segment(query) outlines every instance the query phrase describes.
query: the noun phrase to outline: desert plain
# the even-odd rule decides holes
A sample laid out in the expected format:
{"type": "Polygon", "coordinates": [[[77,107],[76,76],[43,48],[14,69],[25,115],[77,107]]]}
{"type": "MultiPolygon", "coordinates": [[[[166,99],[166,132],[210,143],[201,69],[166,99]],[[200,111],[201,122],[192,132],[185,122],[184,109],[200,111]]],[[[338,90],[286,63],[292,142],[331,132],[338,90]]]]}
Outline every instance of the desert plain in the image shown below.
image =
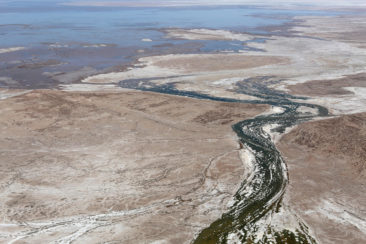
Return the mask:
{"type": "MultiPolygon", "coordinates": [[[[260,115],[274,113],[277,108],[262,102],[268,99],[255,97],[258,87],[284,92],[291,95],[306,97],[308,102],[326,107],[331,114],[295,126],[280,135],[273,135],[288,168],[289,182],[283,197],[283,208],[304,222],[317,243],[362,243],[366,241],[366,50],[365,38],[366,16],[361,13],[338,16],[295,16],[291,25],[279,26],[279,33],[255,34],[206,29],[164,29],[165,38],[192,40],[230,40],[245,41],[263,37],[263,42],[245,43],[253,49],[234,53],[166,54],[142,57],[126,67],[101,74],[83,73],[78,81],[64,84],[60,83],[49,89],[10,89],[4,86],[0,91],[0,243],[192,243],[198,234],[227,211],[238,188],[250,173],[248,156],[231,127],[234,123],[260,115]],[[217,101],[154,92],[154,88],[165,88],[229,100],[217,101]],[[249,103],[257,99],[263,103],[249,103]]],[[[271,226],[287,229],[294,227],[285,217],[274,217],[271,226]]],[[[16,83],[9,77],[2,77],[0,81],[16,83]]],[[[18,52],[15,47],[6,52],[18,52]]]]}

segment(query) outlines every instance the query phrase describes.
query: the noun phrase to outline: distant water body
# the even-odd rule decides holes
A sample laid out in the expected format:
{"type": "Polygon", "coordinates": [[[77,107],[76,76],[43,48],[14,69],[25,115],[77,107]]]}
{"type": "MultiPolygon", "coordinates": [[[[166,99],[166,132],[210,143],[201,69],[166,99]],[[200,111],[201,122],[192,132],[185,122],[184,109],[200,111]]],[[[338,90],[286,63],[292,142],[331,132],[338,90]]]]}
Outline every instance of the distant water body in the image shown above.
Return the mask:
{"type": "Polygon", "coordinates": [[[164,42],[163,35],[155,29],[175,27],[180,28],[206,28],[236,30],[251,32],[256,32],[257,27],[280,25],[289,20],[285,18],[300,15],[325,15],[330,13],[318,11],[308,11],[278,10],[248,7],[235,7],[231,6],[211,7],[151,8],[127,8],[105,7],[76,7],[44,5],[40,7],[25,3],[21,6],[9,7],[1,7],[0,14],[0,32],[1,38],[0,43],[1,47],[8,46],[32,46],[55,42],[63,44],[72,42],[89,43],[107,43],[125,46],[134,46],[149,47],[164,42]],[[153,39],[153,43],[140,42],[145,38],[153,39]]]}
{"type": "Polygon", "coordinates": [[[36,80],[46,80],[43,74],[47,72],[64,72],[88,66],[98,70],[103,70],[109,67],[127,63],[138,56],[172,53],[231,51],[246,50],[242,42],[234,41],[205,41],[169,40],[161,30],[165,28],[199,28],[222,29],[243,32],[265,34],[268,27],[281,25],[291,21],[291,16],[308,15],[331,15],[335,14],[322,11],[277,10],[273,9],[240,6],[200,7],[171,7],[161,8],[145,7],[137,8],[115,7],[81,7],[63,6],[50,3],[20,2],[10,5],[0,3],[0,49],[15,47],[25,47],[25,50],[9,54],[0,54],[0,76],[12,77],[25,82],[30,76],[22,76],[23,71],[31,68],[36,80]],[[26,64],[21,66],[13,66],[20,62],[26,64]],[[36,59],[37,65],[33,64],[36,59]]]}

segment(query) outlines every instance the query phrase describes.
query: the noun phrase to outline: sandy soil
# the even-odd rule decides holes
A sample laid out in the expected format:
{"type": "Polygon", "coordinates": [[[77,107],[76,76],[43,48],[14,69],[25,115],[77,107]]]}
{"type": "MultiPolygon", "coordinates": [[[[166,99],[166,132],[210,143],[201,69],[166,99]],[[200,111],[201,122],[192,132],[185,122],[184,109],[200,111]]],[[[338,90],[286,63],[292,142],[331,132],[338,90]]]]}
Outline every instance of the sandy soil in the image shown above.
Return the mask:
{"type": "Polygon", "coordinates": [[[282,64],[287,63],[288,60],[285,58],[277,57],[255,56],[249,56],[234,54],[221,54],[213,55],[208,54],[204,55],[193,55],[187,56],[184,55],[176,57],[176,56],[166,59],[158,60],[153,64],[159,67],[171,69],[183,69],[189,72],[204,72],[228,70],[236,70],[247,69],[255,67],[264,66],[274,64],[282,64]]]}
{"type": "MultiPolygon", "coordinates": [[[[178,55],[173,55],[155,56],[140,58],[138,63],[126,71],[109,73],[91,76],[83,80],[84,83],[116,83],[122,80],[128,79],[149,78],[168,78],[167,82],[170,82],[171,76],[180,76],[179,78],[184,80],[184,76],[191,75],[197,77],[202,75],[206,77],[210,75],[215,75],[215,77],[220,77],[220,73],[224,72],[226,76],[222,78],[229,78],[226,73],[235,72],[235,71],[243,73],[241,70],[246,70],[251,68],[275,64],[287,64],[288,60],[285,58],[273,56],[252,55],[236,54],[180,54],[178,55]]],[[[193,77],[189,77],[190,81],[193,77]]],[[[209,80],[212,81],[213,77],[209,80]]]]}
{"type": "MultiPolygon", "coordinates": [[[[32,91],[30,90],[13,89],[4,89],[0,88],[0,100],[6,99],[12,97],[21,95],[27,93],[32,91]]],[[[0,79],[1,81],[1,77],[0,79]]]]}
{"type": "Polygon", "coordinates": [[[343,88],[350,87],[366,87],[366,73],[361,73],[359,74],[351,75],[343,77],[338,79],[320,80],[315,80],[304,83],[293,85],[287,86],[287,90],[288,89],[293,93],[299,95],[304,95],[313,97],[316,96],[334,96],[352,94],[352,91],[343,88]]]}
{"type": "Polygon", "coordinates": [[[288,134],[284,136],[278,145],[289,167],[290,183],[287,194],[291,208],[304,220],[311,229],[320,243],[353,243],[357,244],[366,242],[366,197],[365,193],[366,181],[366,113],[362,113],[302,124],[288,134]]]}
{"type": "Polygon", "coordinates": [[[239,147],[230,124],[263,112],[269,107],[263,105],[231,104],[191,99],[151,93],[136,92],[82,93],[43,90],[30,92],[0,101],[0,195],[0,242],[14,241],[30,243],[57,241],[61,243],[97,243],[106,241],[110,243],[149,243],[156,241],[171,243],[183,243],[191,241],[195,233],[215,220],[221,215],[242,179],[245,167],[239,157],[239,147]]]}

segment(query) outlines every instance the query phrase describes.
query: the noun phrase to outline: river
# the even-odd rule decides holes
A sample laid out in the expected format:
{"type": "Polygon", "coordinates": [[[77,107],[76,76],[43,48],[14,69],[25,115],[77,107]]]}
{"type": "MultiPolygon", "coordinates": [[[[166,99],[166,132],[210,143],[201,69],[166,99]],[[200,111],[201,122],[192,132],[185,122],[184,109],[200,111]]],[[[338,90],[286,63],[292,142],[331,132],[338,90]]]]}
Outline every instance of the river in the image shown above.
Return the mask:
{"type": "Polygon", "coordinates": [[[281,206],[281,202],[289,179],[286,164],[266,128],[271,128],[271,133],[284,133],[286,129],[313,118],[328,116],[328,110],[322,106],[306,103],[306,98],[293,96],[279,91],[268,88],[270,77],[257,77],[238,82],[236,92],[257,97],[259,100],[240,100],[228,98],[216,97],[192,91],[183,91],[176,89],[174,84],[154,85],[151,79],[124,80],[119,83],[121,87],[162,93],[216,101],[259,104],[268,104],[279,108],[280,112],[269,114],[263,114],[251,119],[244,120],[231,126],[237,135],[242,149],[253,155],[253,174],[242,182],[240,187],[234,196],[234,202],[226,213],[222,217],[200,232],[193,243],[198,244],[205,243],[228,243],[233,234],[241,243],[315,243],[315,239],[311,237],[304,223],[299,223],[300,228],[294,232],[284,229],[280,231],[273,229],[271,225],[266,226],[266,233],[262,233],[258,240],[258,231],[263,223],[262,219],[269,214],[276,214],[281,206]],[[316,112],[311,113],[299,108],[307,108],[316,112]]]}

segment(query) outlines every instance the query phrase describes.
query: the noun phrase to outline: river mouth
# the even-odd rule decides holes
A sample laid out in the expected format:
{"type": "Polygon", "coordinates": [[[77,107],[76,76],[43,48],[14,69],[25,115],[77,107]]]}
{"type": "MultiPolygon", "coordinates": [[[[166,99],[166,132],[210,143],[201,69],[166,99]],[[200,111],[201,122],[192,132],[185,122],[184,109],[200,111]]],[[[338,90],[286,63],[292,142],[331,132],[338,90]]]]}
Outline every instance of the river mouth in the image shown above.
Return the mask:
{"type": "Polygon", "coordinates": [[[268,88],[264,83],[269,77],[257,77],[236,83],[238,88],[235,92],[252,96],[259,100],[242,100],[212,96],[193,91],[184,91],[177,89],[174,83],[159,85],[155,85],[150,81],[155,79],[146,79],[124,80],[119,83],[119,87],[195,98],[236,103],[267,104],[279,108],[279,112],[261,115],[251,119],[241,121],[231,127],[237,135],[241,148],[253,155],[254,175],[244,180],[234,196],[234,202],[225,214],[199,233],[193,243],[197,244],[206,243],[227,243],[233,236],[242,243],[316,243],[315,239],[308,233],[308,229],[302,221],[298,223],[299,228],[294,231],[284,229],[280,231],[274,229],[268,224],[265,233],[258,236],[259,223],[268,214],[275,214],[280,211],[282,198],[289,180],[286,164],[271,137],[270,133],[284,133],[286,129],[302,122],[311,120],[316,117],[324,117],[329,115],[328,110],[324,107],[317,105],[306,103],[306,98],[294,96],[268,88]],[[313,113],[304,112],[304,107],[317,111],[313,113]],[[270,131],[263,129],[269,127],[270,131]]]}

